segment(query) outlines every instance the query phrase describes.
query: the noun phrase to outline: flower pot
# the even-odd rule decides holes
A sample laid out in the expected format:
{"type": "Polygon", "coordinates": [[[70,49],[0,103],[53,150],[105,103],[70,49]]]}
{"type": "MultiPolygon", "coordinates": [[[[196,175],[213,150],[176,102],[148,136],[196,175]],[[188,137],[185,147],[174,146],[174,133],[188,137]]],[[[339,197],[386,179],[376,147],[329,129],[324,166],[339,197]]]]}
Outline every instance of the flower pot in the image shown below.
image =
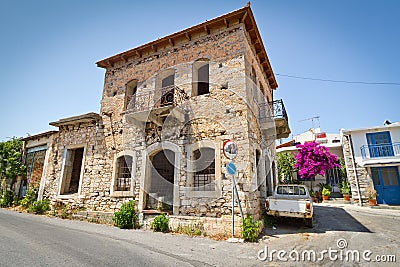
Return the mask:
{"type": "Polygon", "coordinates": [[[350,195],[343,195],[344,200],[346,201],[350,201],[350,195]]]}
{"type": "Polygon", "coordinates": [[[315,202],[315,196],[311,196],[312,202],[315,202]]]}
{"type": "Polygon", "coordinates": [[[377,204],[376,199],[369,199],[368,202],[369,205],[372,206],[376,206],[377,204]]]}
{"type": "Polygon", "coordinates": [[[325,201],[329,200],[330,196],[322,196],[323,200],[325,201]]]}

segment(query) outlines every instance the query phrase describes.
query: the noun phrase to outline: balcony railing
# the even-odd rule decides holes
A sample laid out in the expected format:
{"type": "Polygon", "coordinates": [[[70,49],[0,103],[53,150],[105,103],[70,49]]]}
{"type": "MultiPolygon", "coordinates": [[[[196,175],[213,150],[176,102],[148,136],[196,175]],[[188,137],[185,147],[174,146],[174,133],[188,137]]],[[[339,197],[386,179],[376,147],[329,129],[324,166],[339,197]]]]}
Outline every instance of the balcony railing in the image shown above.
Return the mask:
{"type": "Polygon", "coordinates": [[[278,100],[276,100],[270,103],[270,105],[273,111],[273,115],[275,119],[286,119],[284,120],[288,121],[288,116],[286,111],[285,106],[282,99],[278,100]]]}
{"type": "Polygon", "coordinates": [[[178,105],[188,98],[187,94],[183,90],[173,84],[172,86],[164,87],[160,89],[152,90],[144,92],[140,92],[135,94],[129,100],[128,98],[127,111],[129,113],[139,112],[142,111],[146,111],[168,106],[173,105],[178,105]]]}
{"type": "Polygon", "coordinates": [[[361,146],[361,150],[362,158],[365,159],[377,158],[392,157],[399,157],[400,155],[400,143],[395,143],[393,144],[389,144],[369,145],[365,145],[361,146]]]}

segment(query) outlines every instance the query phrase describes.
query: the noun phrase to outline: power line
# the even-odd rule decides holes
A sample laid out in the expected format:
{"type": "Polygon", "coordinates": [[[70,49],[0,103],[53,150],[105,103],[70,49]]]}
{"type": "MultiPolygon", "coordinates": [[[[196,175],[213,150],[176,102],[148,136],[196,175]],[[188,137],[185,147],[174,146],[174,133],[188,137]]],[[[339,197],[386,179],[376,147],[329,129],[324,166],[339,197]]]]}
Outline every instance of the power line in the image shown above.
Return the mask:
{"type": "Polygon", "coordinates": [[[392,82],[372,82],[356,81],[336,80],[327,79],[323,79],[307,77],[298,76],[283,74],[278,74],[278,73],[275,75],[279,76],[291,78],[307,80],[319,81],[326,82],[342,83],[353,84],[357,84],[376,85],[389,85],[400,86],[400,83],[392,82]]]}

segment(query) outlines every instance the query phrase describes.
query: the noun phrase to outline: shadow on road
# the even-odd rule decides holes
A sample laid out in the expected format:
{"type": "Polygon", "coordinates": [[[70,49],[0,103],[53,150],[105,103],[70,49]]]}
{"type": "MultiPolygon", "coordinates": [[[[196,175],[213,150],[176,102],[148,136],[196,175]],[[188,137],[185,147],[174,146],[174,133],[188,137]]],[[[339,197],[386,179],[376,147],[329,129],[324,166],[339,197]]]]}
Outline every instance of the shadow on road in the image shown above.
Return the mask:
{"type": "Polygon", "coordinates": [[[306,227],[302,219],[284,218],[280,218],[276,219],[274,224],[274,228],[268,226],[266,229],[266,233],[271,236],[281,235],[285,234],[310,233],[324,233],[328,231],[362,232],[366,233],[370,233],[372,232],[351,215],[342,208],[336,207],[318,206],[314,206],[314,227],[310,228],[306,227]]]}

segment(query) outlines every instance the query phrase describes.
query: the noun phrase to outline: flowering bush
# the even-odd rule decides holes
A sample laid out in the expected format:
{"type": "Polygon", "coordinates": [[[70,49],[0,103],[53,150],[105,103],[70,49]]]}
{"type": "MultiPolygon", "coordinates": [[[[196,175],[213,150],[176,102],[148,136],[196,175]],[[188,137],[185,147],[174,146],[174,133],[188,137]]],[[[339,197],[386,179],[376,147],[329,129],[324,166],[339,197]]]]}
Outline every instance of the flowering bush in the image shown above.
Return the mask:
{"type": "Polygon", "coordinates": [[[299,174],[303,177],[311,177],[317,175],[324,175],[326,171],[335,167],[341,168],[341,165],[337,163],[338,160],[336,156],[330,153],[327,148],[314,141],[310,142],[307,142],[302,145],[298,144],[296,147],[300,149],[298,154],[295,156],[296,160],[295,168],[299,169],[299,174]]]}

